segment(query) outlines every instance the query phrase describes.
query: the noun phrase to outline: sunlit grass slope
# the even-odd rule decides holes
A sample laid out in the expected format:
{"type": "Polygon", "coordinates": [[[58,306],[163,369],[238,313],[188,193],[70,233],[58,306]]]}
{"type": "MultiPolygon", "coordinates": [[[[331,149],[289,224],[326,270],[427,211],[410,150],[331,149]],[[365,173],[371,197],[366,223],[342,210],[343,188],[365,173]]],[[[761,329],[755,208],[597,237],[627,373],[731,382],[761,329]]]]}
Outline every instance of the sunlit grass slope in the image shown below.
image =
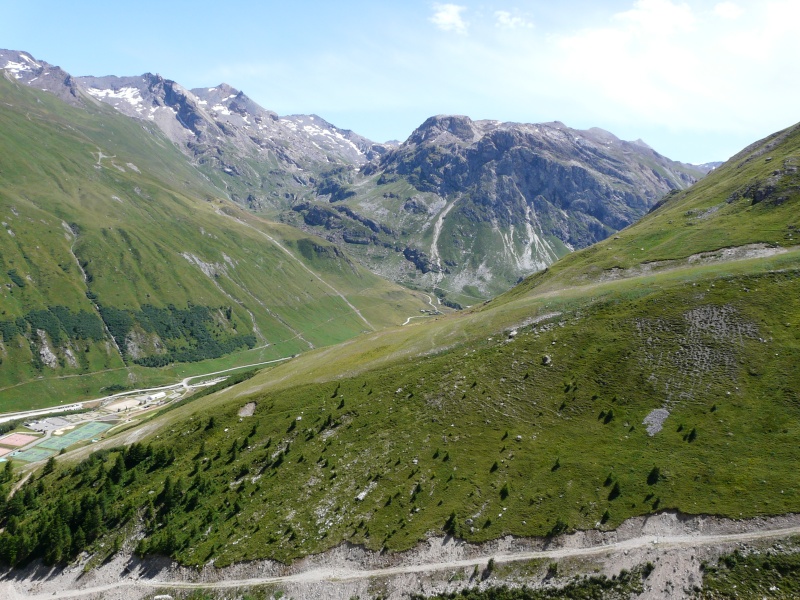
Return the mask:
{"type": "MultiPolygon", "coordinates": [[[[365,271],[332,245],[286,226],[263,221],[224,199],[155,128],[119,115],[111,108],[88,101],[85,111],[67,106],[51,95],[20,87],[0,79],[0,213],[3,225],[0,247],[0,275],[2,347],[0,353],[0,411],[16,407],[15,391],[6,407],[4,390],[23,382],[101,371],[119,374],[116,383],[132,384],[163,379],[133,366],[210,358],[255,347],[272,348],[267,358],[284,356],[344,340],[374,328],[399,324],[424,306],[422,299],[365,271]]],[[[53,403],[51,394],[27,404],[53,403]]],[[[88,394],[99,392],[90,384],[88,394]]]]}
{"type": "Polygon", "coordinates": [[[125,452],[126,475],[111,475],[121,452],[102,454],[87,463],[44,478],[44,493],[29,492],[39,508],[23,518],[22,530],[34,541],[58,509],[57,497],[80,498],[104,489],[108,510],[96,539],[121,536],[141,522],[147,532],[140,551],[169,554],[191,565],[214,559],[217,565],[264,556],[287,560],[351,540],[374,549],[401,550],[432,534],[449,532],[477,542],[505,535],[547,535],[574,528],[612,528],[628,517],[663,510],[742,517],[800,511],[796,465],[800,457],[800,388],[793,371],[800,360],[798,251],[768,258],[700,266],[569,290],[561,294],[530,295],[482,311],[371,334],[332,348],[314,351],[217,395],[206,397],[164,415],[161,429],[149,438],[150,454],[125,452]],[[644,421],[655,409],[667,410],[662,429],[650,436],[644,421]],[[255,402],[255,416],[240,417],[239,410],[255,402]]]}

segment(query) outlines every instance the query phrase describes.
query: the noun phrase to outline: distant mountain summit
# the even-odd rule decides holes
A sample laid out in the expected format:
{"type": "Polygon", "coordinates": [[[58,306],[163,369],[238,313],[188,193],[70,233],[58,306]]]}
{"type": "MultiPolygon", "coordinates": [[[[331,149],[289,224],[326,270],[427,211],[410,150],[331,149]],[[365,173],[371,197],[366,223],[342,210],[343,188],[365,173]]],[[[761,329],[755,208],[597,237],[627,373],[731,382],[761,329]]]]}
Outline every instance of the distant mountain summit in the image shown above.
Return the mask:
{"type": "Polygon", "coordinates": [[[67,103],[74,105],[82,105],[81,93],[77,83],[72,76],[58,67],[43,61],[36,60],[28,53],[19,51],[0,49],[0,68],[4,69],[7,74],[16,81],[26,84],[41,90],[51,92],[67,103]]]}
{"type": "Polygon", "coordinates": [[[536,124],[508,123],[490,120],[474,121],[465,116],[440,115],[429,118],[402,144],[369,163],[330,194],[329,203],[344,199],[344,206],[324,207],[325,203],[296,207],[304,216],[305,224],[327,229],[328,239],[352,241],[361,246],[356,252],[374,270],[407,283],[434,288],[441,297],[457,298],[460,303],[486,298],[509,287],[519,278],[544,268],[572,249],[585,247],[633,223],[669,190],[686,188],[704,175],[700,169],[667,159],[641,141],[627,142],[597,127],[586,131],[572,129],[559,122],[536,124]],[[382,226],[371,233],[364,229],[365,219],[382,226]],[[332,216],[328,220],[309,215],[326,209],[332,216]],[[397,260],[387,260],[387,250],[394,249],[397,260]]]}
{"type": "Polygon", "coordinates": [[[225,83],[213,87],[188,90],[175,82],[150,73],[137,77],[81,77],[76,80],[91,96],[114,107],[130,117],[154,121],[169,138],[183,148],[199,166],[208,168],[234,200],[252,209],[274,211],[311,192],[317,172],[339,165],[361,165],[385,152],[386,148],[348,130],[342,130],[315,115],[295,115],[283,117],[263,108],[242,92],[225,83]]]}
{"type": "Polygon", "coordinates": [[[275,112],[264,109],[242,92],[225,83],[213,87],[188,90],[177,83],[157,75],[148,73],[135,77],[80,77],[76,80],[92,96],[111,105],[128,116],[156,121],[162,129],[176,142],[182,142],[197,153],[200,144],[215,145],[212,141],[223,139],[245,152],[253,150],[257,153],[268,150],[277,153],[285,162],[296,165],[315,161],[328,162],[331,155],[342,161],[362,164],[374,156],[374,143],[350,131],[339,129],[315,115],[298,115],[281,118],[275,112]],[[279,137],[284,143],[275,142],[279,137]]]}

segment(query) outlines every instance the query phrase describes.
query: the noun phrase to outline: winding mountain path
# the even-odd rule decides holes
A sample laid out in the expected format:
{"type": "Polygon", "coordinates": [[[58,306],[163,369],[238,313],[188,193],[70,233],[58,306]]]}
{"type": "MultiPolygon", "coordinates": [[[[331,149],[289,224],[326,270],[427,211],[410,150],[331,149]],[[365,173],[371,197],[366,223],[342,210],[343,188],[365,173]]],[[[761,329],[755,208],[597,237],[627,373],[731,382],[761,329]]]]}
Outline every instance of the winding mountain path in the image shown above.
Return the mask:
{"type": "Polygon", "coordinates": [[[431,296],[427,294],[423,294],[428,298],[428,303],[431,307],[432,311],[432,314],[428,314],[412,316],[409,316],[406,320],[401,326],[405,326],[409,324],[413,319],[426,318],[430,318],[435,314],[439,314],[439,310],[433,303],[431,296]]]}
{"type": "Polygon", "coordinates": [[[274,238],[265,232],[251,224],[234,216],[228,214],[223,211],[217,210],[218,214],[228,217],[253,230],[260,234],[267,239],[285,253],[302,268],[316,279],[323,285],[330,289],[337,296],[368,326],[372,332],[376,329],[353,304],[349,302],[345,296],[324,279],[311,269],[293,253],[274,238]]]}

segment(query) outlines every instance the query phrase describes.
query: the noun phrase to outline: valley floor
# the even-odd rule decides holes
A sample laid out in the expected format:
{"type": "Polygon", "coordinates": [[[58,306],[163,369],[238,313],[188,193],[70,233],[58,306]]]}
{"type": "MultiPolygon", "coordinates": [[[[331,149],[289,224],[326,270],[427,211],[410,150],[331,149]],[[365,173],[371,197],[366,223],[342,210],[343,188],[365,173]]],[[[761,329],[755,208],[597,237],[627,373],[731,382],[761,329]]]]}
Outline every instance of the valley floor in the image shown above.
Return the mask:
{"type": "Polygon", "coordinates": [[[429,595],[475,587],[487,588],[504,584],[534,588],[560,586],[586,574],[612,577],[650,563],[653,567],[638,598],[680,598],[694,596],[702,582],[702,566],[736,550],[745,554],[800,535],[800,514],[737,521],[706,516],[689,516],[667,512],[656,515],[631,519],[612,532],[584,531],[549,539],[519,539],[510,536],[484,544],[470,544],[448,537],[433,537],[411,551],[396,554],[371,552],[347,543],[320,555],[310,556],[289,566],[272,561],[244,563],[221,569],[209,565],[200,570],[181,567],[167,559],[139,559],[124,550],[102,566],[87,571],[83,562],[61,570],[34,565],[27,569],[8,572],[0,578],[0,596],[9,600],[35,599],[98,598],[113,600],[138,600],[166,594],[177,598],[199,589],[224,598],[255,590],[268,597],[348,599],[354,597],[408,598],[413,594],[429,595]]]}

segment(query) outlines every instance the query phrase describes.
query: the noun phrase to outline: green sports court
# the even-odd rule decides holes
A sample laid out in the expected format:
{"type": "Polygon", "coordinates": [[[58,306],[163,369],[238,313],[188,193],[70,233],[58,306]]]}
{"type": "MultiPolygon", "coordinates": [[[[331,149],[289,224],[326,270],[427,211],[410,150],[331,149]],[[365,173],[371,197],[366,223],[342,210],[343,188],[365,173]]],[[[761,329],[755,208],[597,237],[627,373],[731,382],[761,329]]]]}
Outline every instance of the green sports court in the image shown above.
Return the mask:
{"type": "Polygon", "coordinates": [[[94,438],[111,428],[113,426],[107,423],[93,422],[61,436],[54,436],[39,443],[34,447],[45,449],[60,450],[80,442],[94,438]]]}
{"type": "Polygon", "coordinates": [[[11,456],[14,460],[18,460],[26,462],[35,462],[44,460],[55,454],[55,450],[44,448],[40,448],[38,446],[19,452],[11,456]]]}

